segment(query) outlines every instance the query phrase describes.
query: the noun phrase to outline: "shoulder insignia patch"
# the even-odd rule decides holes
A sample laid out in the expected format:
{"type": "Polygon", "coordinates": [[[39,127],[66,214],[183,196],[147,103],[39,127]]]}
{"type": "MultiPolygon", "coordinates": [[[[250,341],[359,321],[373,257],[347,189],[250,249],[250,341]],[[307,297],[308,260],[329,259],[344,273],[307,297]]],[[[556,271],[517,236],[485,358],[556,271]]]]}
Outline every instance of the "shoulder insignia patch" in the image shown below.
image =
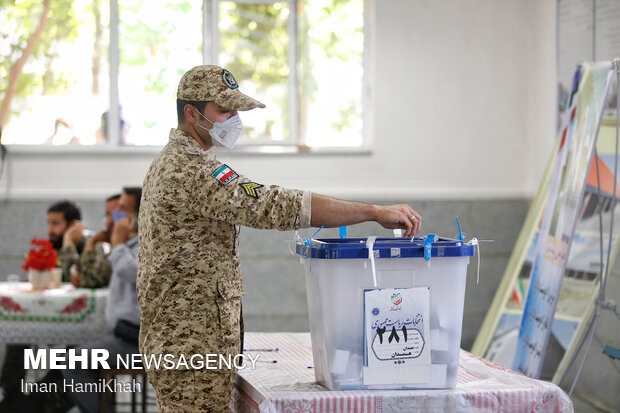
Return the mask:
{"type": "Polygon", "coordinates": [[[231,168],[224,164],[221,166],[211,174],[214,178],[221,182],[222,184],[227,185],[233,180],[239,176],[231,168]]]}
{"type": "Polygon", "coordinates": [[[244,183],[239,184],[247,195],[256,199],[258,199],[258,194],[257,190],[262,187],[263,187],[263,185],[252,182],[248,182],[244,183]]]}

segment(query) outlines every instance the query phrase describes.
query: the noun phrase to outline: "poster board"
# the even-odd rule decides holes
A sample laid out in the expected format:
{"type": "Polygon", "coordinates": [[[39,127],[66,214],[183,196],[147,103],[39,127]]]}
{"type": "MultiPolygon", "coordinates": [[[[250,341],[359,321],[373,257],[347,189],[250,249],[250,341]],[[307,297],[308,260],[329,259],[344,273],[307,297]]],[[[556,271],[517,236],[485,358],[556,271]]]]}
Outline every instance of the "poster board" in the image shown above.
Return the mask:
{"type": "MultiPolygon", "coordinates": [[[[615,153],[615,105],[616,87],[614,78],[605,108],[613,106],[613,120],[603,120],[596,147],[598,154],[593,156],[589,168],[574,234],[555,314],[552,323],[548,346],[540,378],[559,383],[593,316],[594,302],[598,292],[598,275],[600,267],[599,208],[603,213],[604,244],[603,257],[607,256],[607,245],[613,187],[613,164],[615,153]],[[599,202],[596,169],[598,165],[601,193],[599,202]]],[[[512,367],[527,292],[534,258],[536,242],[548,196],[553,168],[561,136],[552,157],[548,164],[539,190],[531,206],[496,295],[472,348],[472,352],[508,367],[512,367]]],[[[620,206],[617,205],[614,220],[619,224],[614,227],[610,268],[614,266],[618,248],[616,241],[620,232],[620,206]]],[[[616,181],[616,194],[620,196],[620,187],[616,181]]],[[[611,115],[612,111],[607,110],[607,115],[611,115]]]]}

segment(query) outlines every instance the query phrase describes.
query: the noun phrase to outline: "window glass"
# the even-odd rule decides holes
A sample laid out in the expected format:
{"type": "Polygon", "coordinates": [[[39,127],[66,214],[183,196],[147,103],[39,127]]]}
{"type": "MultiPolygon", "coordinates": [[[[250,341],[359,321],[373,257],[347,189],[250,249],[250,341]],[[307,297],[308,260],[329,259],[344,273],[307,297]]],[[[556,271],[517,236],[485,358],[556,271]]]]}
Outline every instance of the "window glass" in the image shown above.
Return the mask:
{"type": "Polygon", "coordinates": [[[119,36],[120,62],[118,79],[121,129],[120,144],[147,145],[163,145],[167,143],[170,128],[177,126],[176,107],[175,103],[178,82],[185,71],[202,63],[202,2],[171,0],[164,1],[124,0],[119,3],[119,36]]]}
{"type": "Polygon", "coordinates": [[[360,146],[363,140],[362,131],[363,51],[364,41],[363,20],[363,0],[301,0],[298,5],[298,29],[299,33],[298,48],[299,59],[298,66],[300,88],[299,101],[299,127],[300,141],[309,146],[360,146]]]}
{"type": "MultiPolygon", "coordinates": [[[[363,144],[363,59],[364,33],[363,0],[318,0],[237,2],[230,0],[207,0],[218,19],[210,34],[216,63],[231,70],[245,93],[265,103],[268,107],[242,113],[245,130],[239,143],[353,147],[363,144]]],[[[0,98],[0,125],[3,129],[3,143],[61,145],[70,143],[88,145],[110,143],[107,120],[110,107],[110,70],[109,66],[110,4],[107,0],[58,0],[47,2],[23,0],[0,9],[0,98]]],[[[128,0],[118,3],[119,76],[112,81],[118,85],[121,132],[118,143],[122,145],[162,145],[167,142],[169,129],[177,124],[175,103],[177,82],[186,70],[203,63],[203,2],[174,0],[157,1],[128,0]]]]}
{"type": "Polygon", "coordinates": [[[0,90],[0,123],[3,143],[14,144],[46,144],[61,145],[71,143],[89,145],[106,142],[101,127],[101,116],[108,106],[109,92],[108,46],[109,42],[109,4],[100,0],[50,0],[48,9],[44,7],[44,2],[23,0],[11,4],[0,9],[0,90]]]}
{"type": "Polygon", "coordinates": [[[218,60],[221,65],[230,69],[242,86],[243,90],[267,105],[266,109],[241,113],[246,129],[240,143],[297,143],[312,146],[360,146],[363,140],[362,128],[363,52],[364,41],[363,20],[363,0],[302,0],[297,3],[297,32],[289,31],[290,8],[287,2],[253,4],[218,1],[219,34],[219,49],[218,60]],[[296,51],[297,84],[290,83],[289,51],[292,42],[296,42],[296,51]],[[295,129],[290,130],[290,119],[296,119],[295,129]]]}
{"type": "Polygon", "coordinates": [[[232,1],[220,1],[218,10],[219,20],[219,48],[218,63],[233,73],[243,92],[265,104],[267,108],[248,111],[240,114],[245,127],[240,144],[273,143],[292,142],[289,130],[289,64],[288,60],[289,48],[288,22],[290,11],[289,4],[285,2],[276,2],[269,4],[258,4],[236,3],[232,1]]]}

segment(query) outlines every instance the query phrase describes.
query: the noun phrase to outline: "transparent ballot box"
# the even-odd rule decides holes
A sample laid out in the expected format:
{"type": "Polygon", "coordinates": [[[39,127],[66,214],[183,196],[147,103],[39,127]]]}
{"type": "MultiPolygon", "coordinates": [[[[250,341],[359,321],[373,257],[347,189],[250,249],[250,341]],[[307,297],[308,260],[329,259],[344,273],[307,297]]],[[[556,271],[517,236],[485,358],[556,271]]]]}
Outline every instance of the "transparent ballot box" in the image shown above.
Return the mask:
{"type": "Polygon", "coordinates": [[[474,256],[474,245],[457,239],[439,238],[432,234],[424,238],[374,238],[316,239],[297,243],[297,251],[304,266],[315,375],[317,381],[332,390],[360,389],[399,389],[454,388],[457,380],[467,268],[470,256],[474,256]]]}

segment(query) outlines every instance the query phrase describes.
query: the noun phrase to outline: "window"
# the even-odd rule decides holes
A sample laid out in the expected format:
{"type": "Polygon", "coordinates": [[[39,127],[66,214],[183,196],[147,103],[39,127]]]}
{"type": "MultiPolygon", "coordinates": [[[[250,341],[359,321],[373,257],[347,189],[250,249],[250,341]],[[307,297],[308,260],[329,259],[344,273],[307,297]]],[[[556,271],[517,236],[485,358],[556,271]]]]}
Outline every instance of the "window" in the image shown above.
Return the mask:
{"type": "Polygon", "coordinates": [[[324,147],[358,147],[363,144],[364,38],[364,0],[245,0],[163,1],[129,0],[121,2],[100,0],[23,0],[0,10],[0,23],[5,29],[0,36],[0,94],[3,100],[0,109],[0,125],[4,125],[2,140],[6,144],[162,145],[167,142],[169,129],[176,125],[175,97],[178,80],[187,69],[203,63],[217,64],[229,69],[241,85],[242,91],[262,101],[268,107],[240,114],[246,128],[239,144],[248,146],[269,145],[324,147]]]}
{"type": "Polygon", "coordinates": [[[189,68],[202,64],[202,2],[177,0],[150,1],[142,0],[119,0],[119,65],[118,86],[120,123],[126,125],[119,137],[119,143],[139,145],[162,145],[167,142],[170,128],[177,126],[176,105],[176,87],[182,74],[189,68]]]}
{"type": "Polygon", "coordinates": [[[109,36],[109,7],[103,7],[103,1],[81,0],[29,1],[23,0],[0,8],[0,98],[0,122],[3,143],[16,144],[93,144],[106,141],[102,126],[102,115],[109,107],[109,68],[107,56],[109,36]]]}

